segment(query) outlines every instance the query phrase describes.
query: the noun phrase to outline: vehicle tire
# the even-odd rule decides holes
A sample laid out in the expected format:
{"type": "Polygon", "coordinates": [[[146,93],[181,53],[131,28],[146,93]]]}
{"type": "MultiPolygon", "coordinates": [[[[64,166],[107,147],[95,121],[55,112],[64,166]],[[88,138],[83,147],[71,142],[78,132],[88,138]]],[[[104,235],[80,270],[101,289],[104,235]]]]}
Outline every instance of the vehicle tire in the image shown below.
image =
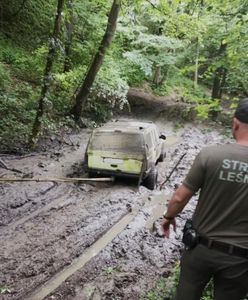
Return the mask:
{"type": "Polygon", "coordinates": [[[163,144],[162,146],[160,155],[157,161],[158,162],[163,162],[166,157],[165,145],[163,144]]]}
{"type": "Polygon", "coordinates": [[[166,157],[166,152],[164,151],[162,151],[158,159],[158,162],[163,162],[166,157]]]}
{"type": "Polygon", "coordinates": [[[88,171],[88,177],[91,178],[96,178],[97,177],[97,173],[93,171],[88,171]]]}
{"type": "Polygon", "coordinates": [[[157,184],[158,172],[156,168],[154,167],[153,167],[147,177],[145,178],[144,183],[144,187],[145,185],[148,189],[153,190],[156,188],[157,184]]]}

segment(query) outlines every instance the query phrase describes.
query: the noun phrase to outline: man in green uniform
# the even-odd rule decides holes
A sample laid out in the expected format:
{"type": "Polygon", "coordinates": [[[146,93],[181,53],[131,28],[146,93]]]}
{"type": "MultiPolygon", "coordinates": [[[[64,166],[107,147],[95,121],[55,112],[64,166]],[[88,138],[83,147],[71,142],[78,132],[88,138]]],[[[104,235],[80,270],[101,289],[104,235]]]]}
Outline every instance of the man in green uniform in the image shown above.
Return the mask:
{"type": "Polygon", "coordinates": [[[214,300],[239,300],[244,299],[248,288],[248,98],[240,101],[234,115],[232,130],[236,143],[206,147],[198,154],[189,172],[182,184],[175,192],[169,202],[162,225],[163,233],[168,239],[171,225],[176,228],[175,218],[183,209],[193,195],[200,189],[200,196],[192,220],[192,225],[197,233],[196,239],[194,232],[190,236],[191,245],[184,250],[181,260],[181,272],[175,300],[199,300],[207,283],[213,277],[214,287],[214,300]]]}

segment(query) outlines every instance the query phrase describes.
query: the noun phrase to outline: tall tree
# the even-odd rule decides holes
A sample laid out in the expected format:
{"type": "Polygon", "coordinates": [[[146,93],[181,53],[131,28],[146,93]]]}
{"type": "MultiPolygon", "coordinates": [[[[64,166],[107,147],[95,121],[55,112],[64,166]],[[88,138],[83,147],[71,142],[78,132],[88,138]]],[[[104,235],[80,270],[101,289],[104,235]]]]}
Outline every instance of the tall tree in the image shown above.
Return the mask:
{"type": "MultiPolygon", "coordinates": [[[[217,67],[217,68],[214,73],[214,77],[212,91],[212,98],[219,99],[221,99],[224,85],[226,80],[227,70],[223,64],[221,66],[217,67]]],[[[224,44],[222,43],[219,49],[219,57],[224,56],[225,56],[227,47],[227,45],[225,42],[224,44]]]]}
{"type": "Polygon", "coordinates": [[[30,142],[30,145],[33,145],[36,138],[40,130],[41,126],[41,120],[44,114],[44,108],[47,97],[52,79],[52,75],[51,73],[55,57],[57,46],[58,48],[59,41],[59,37],[61,25],[62,11],[63,13],[64,4],[65,0],[58,0],[57,5],[57,11],[55,19],[53,33],[51,38],[50,39],[49,44],[49,48],[47,57],[46,66],[44,71],[43,82],[41,92],[41,96],[38,102],[38,106],[35,119],[32,130],[32,134],[31,134],[29,142],[30,142]]]}
{"type": "Polygon", "coordinates": [[[109,14],[107,27],[104,35],[98,50],[91,65],[85,78],[83,83],[79,89],[75,97],[75,103],[71,111],[75,118],[76,122],[79,122],[82,111],[82,108],[86,101],[90,93],[90,90],[93,84],[99,70],[103,62],[105,54],[107,49],[111,43],[115,33],[117,22],[118,17],[121,6],[121,0],[114,0],[109,14]]]}
{"type": "Polygon", "coordinates": [[[72,42],[73,28],[74,23],[73,6],[73,0],[68,0],[66,4],[67,8],[67,11],[65,23],[65,55],[64,68],[64,72],[68,72],[71,68],[71,58],[70,58],[72,42]]]}
{"type": "MultiPolygon", "coordinates": [[[[198,33],[196,41],[196,46],[195,63],[194,80],[194,88],[197,88],[198,84],[199,66],[200,47],[201,41],[201,36],[202,34],[199,30],[198,33]]],[[[196,14],[197,14],[197,24],[201,23],[200,22],[200,18],[203,13],[204,7],[204,0],[199,0],[198,2],[197,0],[197,5],[199,5],[199,8],[196,14]]]]}

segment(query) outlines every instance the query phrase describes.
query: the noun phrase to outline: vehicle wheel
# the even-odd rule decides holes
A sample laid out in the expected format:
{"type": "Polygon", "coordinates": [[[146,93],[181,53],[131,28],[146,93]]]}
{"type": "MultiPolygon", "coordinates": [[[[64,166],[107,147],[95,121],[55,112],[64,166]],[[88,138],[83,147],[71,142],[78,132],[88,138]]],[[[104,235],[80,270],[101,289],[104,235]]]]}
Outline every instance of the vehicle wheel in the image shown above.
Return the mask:
{"type": "Polygon", "coordinates": [[[88,171],[88,177],[91,178],[96,178],[97,177],[97,173],[92,171],[88,171]]]}
{"type": "Polygon", "coordinates": [[[145,178],[144,183],[144,187],[145,185],[148,189],[153,190],[156,188],[157,184],[158,172],[156,168],[154,167],[153,167],[147,177],[145,178]]]}

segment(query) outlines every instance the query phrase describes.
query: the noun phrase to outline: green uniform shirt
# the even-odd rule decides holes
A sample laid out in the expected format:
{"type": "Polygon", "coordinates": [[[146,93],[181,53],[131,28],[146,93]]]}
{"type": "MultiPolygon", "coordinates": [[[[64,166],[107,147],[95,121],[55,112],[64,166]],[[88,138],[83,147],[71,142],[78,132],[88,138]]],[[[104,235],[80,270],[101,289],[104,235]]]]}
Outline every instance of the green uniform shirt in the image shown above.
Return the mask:
{"type": "Polygon", "coordinates": [[[229,144],[225,145],[205,147],[197,156],[183,184],[196,193],[200,188],[200,195],[193,218],[194,227],[199,231],[199,233],[213,239],[236,245],[243,247],[248,248],[248,147],[237,144],[229,144]]]}

